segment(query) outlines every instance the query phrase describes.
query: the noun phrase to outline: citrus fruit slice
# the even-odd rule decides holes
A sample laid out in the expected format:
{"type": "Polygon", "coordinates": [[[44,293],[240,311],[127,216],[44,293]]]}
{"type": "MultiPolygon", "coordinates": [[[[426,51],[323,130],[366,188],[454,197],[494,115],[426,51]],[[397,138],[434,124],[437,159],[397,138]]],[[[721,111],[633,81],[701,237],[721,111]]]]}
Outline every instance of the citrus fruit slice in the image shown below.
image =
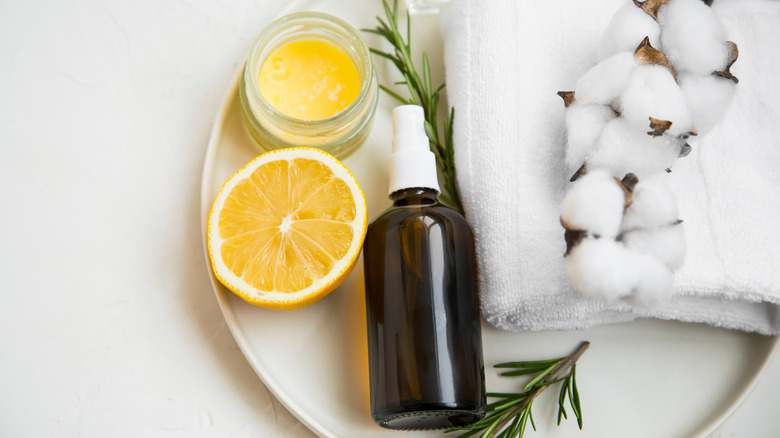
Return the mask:
{"type": "Polygon", "coordinates": [[[274,309],[291,310],[307,306],[325,296],[344,281],[356,264],[367,229],[367,216],[365,196],[356,179],[343,163],[321,150],[305,146],[271,151],[255,158],[226,181],[215,198],[208,220],[208,251],[215,275],[225,286],[251,304],[274,309]]]}

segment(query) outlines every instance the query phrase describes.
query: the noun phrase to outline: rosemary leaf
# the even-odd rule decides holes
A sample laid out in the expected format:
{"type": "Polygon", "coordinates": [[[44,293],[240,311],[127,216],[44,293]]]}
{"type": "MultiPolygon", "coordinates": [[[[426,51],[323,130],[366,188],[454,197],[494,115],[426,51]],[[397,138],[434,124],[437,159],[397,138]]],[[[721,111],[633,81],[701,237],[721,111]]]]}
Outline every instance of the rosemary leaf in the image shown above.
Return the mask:
{"type": "Polygon", "coordinates": [[[562,415],[564,419],[568,419],[564,404],[566,399],[567,392],[569,387],[570,376],[566,376],[560,390],[558,405],[559,403],[558,419],[557,424],[560,425],[562,415]]]}
{"type": "MultiPolygon", "coordinates": [[[[426,53],[422,53],[423,65],[423,90],[425,95],[431,96],[431,85],[430,70],[429,61],[426,53]]],[[[430,106],[430,101],[429,104],[430,106]]]]}
{"type": "Polygon", "coordinates": [[[412,77],[405,73],[404,76],[407,87],[411,96],[410,101],[417,105],[423,106],[422,101],[420,98],[420,95],[418,91],[412,83],[412,77]]]}
{"type": "Polygon", "coordinates": [[[495,393],[489,392],[485,395],[489,398],[517,398],[524,397],[528,394],[524,393],[495,393]]]}
{"type": "Polygon", "coordinates": [[[392,28],[384,21],[379,17],[378,16],[376,17],[380,25],[380,27],[383,32],[383,33],[392,38],[393,36],[392,28]]]}
{"type": "Polygon", "coordinates": [[[558,358],[556,359],[545,360],[531,361],[524,361],[508,362],[497,364],[492,367],[496,368],[536,368],[543,369],[553,364],[560,362],[566,358],[558,358]]]}
{"type": "Polygon", "coordinates": [[[537,373],[544,370],[546,368],[527,368],[523,369],[520,369],[512,371],[507,371],[500,374],[502,376],[510,377],[517,376],[532,374],[537,373]]]}
{"type": "Polygon", "coordinates": [[[482,437],[487,437],[491,436],[492,431],[499,425],[513,412],[509,411],[508,411],[500,415],[498,420],[493,422],[483,433],[482,437]]]}
{"type": "MultiPolygon", "coordinates": [[[[411,22],[408,10],[407,12],[407,31],[406,36],[407,46],[406,44],[407,49],[411,51],[411,22]]],[[[394,16],[395,14],[395,9],[394,11],[394,16]]]]}
{"type": "MultiPolygon", "coordinates": [[[[438,138],[438,134],[436,132],[435,127],[432,126],[427,120],[424,122],[424,126],[426,133],[431,141],[431,142],[435,142],[438,138]]],[[[440,153],[439,149],[437,148],[432,147],[431,150],[436,152],[437,154],[440,153]]]]}
{"type": "Polygon", "coordinates": [[[577,418],[579,428],[582,429],[583,425],[582,410],[581,410],[579,394],[576,383],[576,364],[572,365],[571,378],[571,388],[570,390],[573,394],[573,398],[572,405],[575,410],[575,414],[577,418]]]}
{"type": "Polygon", "coordinates": [[[558,416],[557,421],[557,425],[560,426],[561,420],[562,415],[564,419],[568,419],[565,408],[564,408],[562,404],[559,408],[558,416]]]}
{"type": "Polygon", "coordinates": [[[515,399],[510,399],[509,401],[497,402],[491,404],[487,406],[487,409],[496,410],[501,410],[513,406],[517,405],[523,402],[526,398],[517,398],[515,399]]]}
{"type": "Polygon", "coordinates": [[[550,386],[562,381],[566,379],[566,377],[562,377],[549,381],[545,381],[540,383],[539,386],[550,386]]]}
{"type": "Polygon", "coordinates": [[[456,201],[448,196],[449,195],[441,194],[440,193],[439,199],[446,204],[452,206],[452,205],[456,205],[456,201]]]}
{"type": "Polygon", "coordinates": [[[529,407],[523,412],[522,417],[520,422],[521,424],[519,431],[519,436],[523,437],[525,430],[526,426],[529,415],[526,413],[530,412],[530,404],[529,407]]]}
{"type": "Polygon", "coordinates": [[[371,48],[368,50],[372,53],[385,58],[392,60],[394,59],[393,55],[381,51],[373,48],[371,48]]]}
{"type": "Polygon", "coordinates": [[[573,379],[569,379],[569,387],[567,392],[568,394],[568,398],[576,417],[579,418],[579,415],[578,410],[573,398],[573,393],[571,385],[573,379]]]}
{"type": "MultiPolygon", "coordinates": [[[[439,91],[435,91],[431,96],[430,103],[430,119],[437,120],[437,110],[439,102],[440,95],[439,91]]],[[[439,144],[438,138],[434,142],[438,148],[439,144]]]]}
{"type": "Polygon", "coordinates": [[[559,363],[555,363],[547,368],[536,377],[527,384],[524,389],[526,391],[540,383],[551,373],[559,366],[559,363]]]}

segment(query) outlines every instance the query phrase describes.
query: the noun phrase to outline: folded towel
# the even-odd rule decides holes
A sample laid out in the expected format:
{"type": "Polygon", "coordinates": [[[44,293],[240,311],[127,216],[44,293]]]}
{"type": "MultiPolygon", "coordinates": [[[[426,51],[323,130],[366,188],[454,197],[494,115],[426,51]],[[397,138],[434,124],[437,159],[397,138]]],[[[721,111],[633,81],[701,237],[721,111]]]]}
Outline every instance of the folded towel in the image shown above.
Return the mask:
{"type": "Polygon", "coordinates": [[[715,1],[713,7],[727,29],[728,38],[739,45],[739,58],[730,71],[740,79],[734,100],[724,119],[708,136],[690,141],[694,152],[676,162],[666,180],[675,193],[686,232],[688,252],[683,268],[676,274],[674,298],[658,306],[635,308],[624,302],[587,299],[571,287],[564,271],[564,231],[559,222],[559,204],[570,184],[564,160],[564,106],[556,91],[573,89],[577,79],[597,62],[597,41],[616,10],[630,0],[592,0],[584,3],[561,0],[453,0],[442,16],[449,103],[456,109],[455,136],[455,160],[464,207],[476,234],[483,316],[494,326],[507,330],[576,329],[646,317],[708,323],[715,326],[774,335],[780,334],[780,196],[780,86],[776,83],[780,64],[780,1],[715,1]]]}

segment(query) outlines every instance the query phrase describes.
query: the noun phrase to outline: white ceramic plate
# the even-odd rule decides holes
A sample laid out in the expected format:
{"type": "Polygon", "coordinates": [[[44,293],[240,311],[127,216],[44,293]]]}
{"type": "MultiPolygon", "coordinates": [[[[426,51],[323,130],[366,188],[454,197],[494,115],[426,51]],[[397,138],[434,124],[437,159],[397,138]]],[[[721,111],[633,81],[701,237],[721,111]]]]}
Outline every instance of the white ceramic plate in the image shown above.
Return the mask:
{"type": "MultiPolygon", "coordinates": [[[[574,420],[556,427],[556,389],[544,393],[535,405],[535,422],[546,437],[687,437],[708,435],[739,405],[758,379],[777,344],[777,339],[700,325],[651,320],[607,326],[584,331],[529,333],[506,333],[483,324],[484,355],[486,365],[512,360],[544,359],[568,354],[584,339],[592,344],[578,366],[578,379],[584,414],[584,430],[578,431],[574,420]]],[[[225,319],[242,351],[262,381],[289,410],[318,435],[332,438],[400,436],[398,432],[381,429],[372,422],[369,411],[366,336],[362,260],[346,282],[326,298],[307,308],[291,312],[280,312],[250,306],[223,287],[211,273],[211,279],[225,319]]],[[[235,83],[230,87],[216,120],[206,154],[202,183],[202,228],[205,242],[207,216],[212,202],[223,181],[259,153],[243,129],[235,83]]],[[[344,161],[358,179],[367,196],[371,218],[388,206],[386,160],[391,143],[390,110],[394,103],[385,95],[381,96],[373,130],[364,146],[344,161]]],[[[382,15],[378,1],[334,0],[298,3],[296,7],[335,13],[358,27],[374,27],[374,15],[382,15]]],[[[519,390],[520,380],[499,377],[492,368],[486,369],[487,389],[493,391],[519,390]]],[[[403,433],[410,437],[443,436],[439,431],[403,433]]],[[[441,50],[435,37],[427,39],[429,54],[441,50]]],[[[378,65],[380,81],[386,84],[388,71],[378,65]]]]}

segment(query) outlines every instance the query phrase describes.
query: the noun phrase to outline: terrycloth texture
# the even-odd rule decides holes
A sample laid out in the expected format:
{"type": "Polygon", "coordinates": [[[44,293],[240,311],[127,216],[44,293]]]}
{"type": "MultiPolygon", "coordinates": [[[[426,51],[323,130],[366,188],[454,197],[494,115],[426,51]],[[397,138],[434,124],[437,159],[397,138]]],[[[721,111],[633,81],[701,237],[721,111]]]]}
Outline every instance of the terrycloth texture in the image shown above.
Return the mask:
{"type": "Polygon", "coordinates": [[[504,330],[574,329],[647,317],[709,323],[716,326],[775,335],[780,333],[780,85],[780,1],[715,1],[714,8],[741,53],[732,71],[740,80],[732,106],[721,123],[707,137],[692,140],[693,154],[678,160],[667,180],[675,193],[685,225],[688,253],[684,267],[676,275],[676,297],[659,307],[639,309],[624,303],[585,299],[570,286],[564,271],[563,255],[565,248],[558,207],[569,183],[564,161],[564,106],[556,91],[573,89],[578,77],[596,64],[596,44],[615,10],[629,0],[597,0],[586,2],[563,0],[454,0],[442,17],[449,103],[456,108],[455,139],[458,177],[466,213],[476,232],[483,314],[490,323],[504,330]]]}

